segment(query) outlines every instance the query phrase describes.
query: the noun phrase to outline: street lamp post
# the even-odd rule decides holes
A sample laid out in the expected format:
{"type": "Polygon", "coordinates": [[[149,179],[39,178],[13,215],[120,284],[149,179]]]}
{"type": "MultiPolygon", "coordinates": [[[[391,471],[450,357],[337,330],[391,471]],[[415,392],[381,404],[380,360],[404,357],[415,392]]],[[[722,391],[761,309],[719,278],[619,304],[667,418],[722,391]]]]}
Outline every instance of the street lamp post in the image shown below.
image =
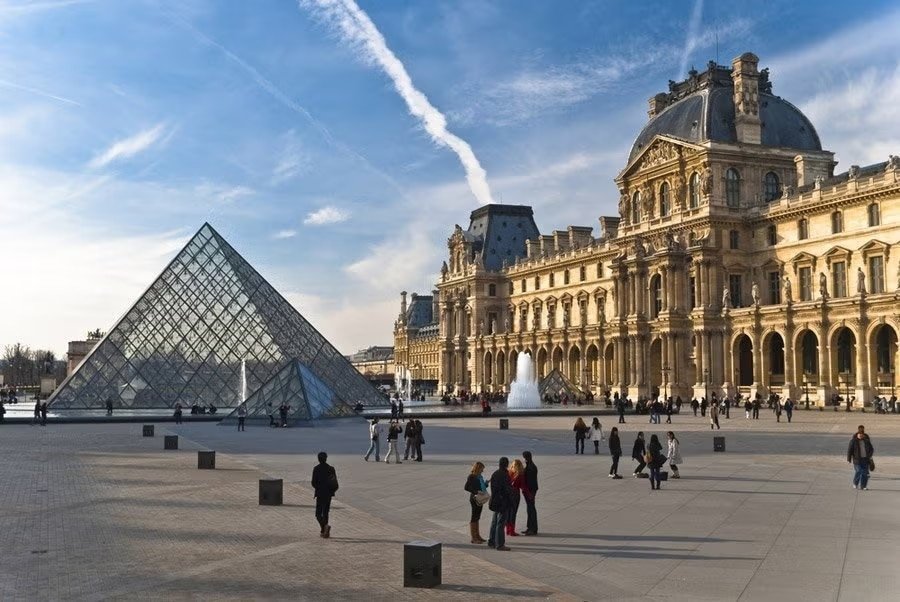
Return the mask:
{"type": "Polygon", "coordinates": [[[846,412],[851,412],[851,405],[849,393],[849,388],[850,382],[848,377],[845,381],[845,394],[846,412]]]}
{"type": "Polygon", "coordinates": [[[891,385],[891,406],[890,410],[893,414],[896,410],[895,389],[895,368],[893,365],[890,367],[891,385]]]}
{"type": "Polygon", "coordinates": [[[668,380],[668,376],[670,369],[666,364],[661,370],[663,378],[664,390],[664,402],[668,402],[667,388],[668,380]]]}
{"type": "Polygon", "coordinates": [[[710,404],[709,389],[709,369],[704,367],[703,374],[704,372],[705,394],[705,398],[708,404],[710,404]]]}
{"type": "Polygon", "coordinates": [[[805,402],[806,410],[809,410],[810,404],[809,396],[808,379],[808,375],[804,373],[804,384],[805,402]]]}

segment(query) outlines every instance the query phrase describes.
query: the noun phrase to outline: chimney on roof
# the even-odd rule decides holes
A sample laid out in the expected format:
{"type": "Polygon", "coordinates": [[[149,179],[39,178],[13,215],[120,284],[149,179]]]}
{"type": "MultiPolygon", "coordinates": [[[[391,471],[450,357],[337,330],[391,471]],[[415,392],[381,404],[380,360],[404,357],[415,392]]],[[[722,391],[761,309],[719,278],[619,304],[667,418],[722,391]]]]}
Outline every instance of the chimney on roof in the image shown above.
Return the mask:
{"type": "Polygon", "coordinates": [[[401,316],[405,316],[407,312],[407,292],[402,290],[401,295],[401,316]]]}
{"type": "Polygon", "coordinates": [[[651,119],[664,110],[667,105],[667,95],[664,93],[658,93],[649,99],[649,104],[648,117],[651,119]]]}
{"type": "Polygon", "coordinates": [[[761,122],[759,116],[759,86],[758,57],[748,51],[732,61],[732,76],[734,92],[735,123],[737,142],[751,144],[761,144],[761,122]]]}

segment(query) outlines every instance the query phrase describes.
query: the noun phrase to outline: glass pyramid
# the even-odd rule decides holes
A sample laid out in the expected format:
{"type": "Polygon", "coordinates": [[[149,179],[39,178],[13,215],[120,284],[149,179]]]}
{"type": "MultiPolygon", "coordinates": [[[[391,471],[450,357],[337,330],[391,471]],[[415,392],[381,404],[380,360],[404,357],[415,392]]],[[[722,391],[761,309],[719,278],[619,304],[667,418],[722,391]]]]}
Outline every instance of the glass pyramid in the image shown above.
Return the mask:
{"type": "Polygon", "coordinates": [[[539,392],[542,400],[547,395],[554,396],[568,394],[571,399],[579,399],[583,398],[584,394],[575,384],[558,369],[553,369],[547,376],[540,380],[539,385],[539,392]]]}
{"type": "Polygon", "coordinates": [[[55,409],[79,409],[104,408],[108,398],[119,408],[173,408],[177,402],[187,409],[195,403],[211,403],[219,407],[235,407],[239,400],[241,360],[246,360],[247,390],[254,391],[272,378],[289,360],[298,359],[316,382],[333,394],[324,404],[339,399],[371,405],[386,405],[384,399],[320,333],[208,224],[204,224],[146,291],[53,394],[49,404],[55,409]]]}
{"type": "MultiPolygon", "coordinates": [[[[268,381],[247,398],[247,419],[267,419],[270,414],[279,420],[279,409],[283,403],[289,404],[288,418],[289,422],[310,420],[331,417],[350,416],[355,415],[352,405],[355,401],[339,398],[332,389],[314,374],[308,367],[298,360],[292,359],[268,381]]],[[[238,410],[234,411],[222,421],[230,424],[236,420],[238,410]]]]}

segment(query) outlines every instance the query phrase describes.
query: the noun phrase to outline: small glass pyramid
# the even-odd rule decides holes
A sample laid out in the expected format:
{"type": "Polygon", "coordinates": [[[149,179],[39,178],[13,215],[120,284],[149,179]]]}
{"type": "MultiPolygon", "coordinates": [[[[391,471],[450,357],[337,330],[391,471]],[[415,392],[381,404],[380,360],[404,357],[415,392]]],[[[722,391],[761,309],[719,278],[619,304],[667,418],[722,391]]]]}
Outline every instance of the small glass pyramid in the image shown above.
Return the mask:
{"type": "Polygon", "coordinates": [[[547,376],[540,380],[539,385],[539,391],[542,401],[546,395],[554,396],[568,394],[571,399],[580,399],[584,397],[584,392],[578,388],[575,384],[558,369],[553,369],[547,376]]]}
{"type": "Polygon", "coordinates": [[[173,408],[177,402],[187,409],[195,403],[235,408],[239,400],[241,361],[246,360],[247,388],[252,392],[268,381],[290,360],[297,359],[315,382],[333,394],[330,398],[316,397],[316,403],[327,404],[337,399],[370,405],[386,405],[385,400],[359,372],[328,341],[238,253],[210,225],[205,223],[144,293],[55,392],[49,402],[54,409],[77,409],[104,408],[108,399],[121,408],[173,408]]]}

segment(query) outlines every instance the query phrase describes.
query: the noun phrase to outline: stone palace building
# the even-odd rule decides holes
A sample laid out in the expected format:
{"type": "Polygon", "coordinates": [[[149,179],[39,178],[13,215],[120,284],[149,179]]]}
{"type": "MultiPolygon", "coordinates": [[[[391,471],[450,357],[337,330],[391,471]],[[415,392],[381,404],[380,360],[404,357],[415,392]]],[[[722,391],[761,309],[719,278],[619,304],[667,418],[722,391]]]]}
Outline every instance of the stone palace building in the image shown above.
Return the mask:
{"type": "Polygon", "coordinates": [[[435,383],[440,390],[505,391],[514,376],[517,355],[531,353],[539,377],[557,368],[584,390],[621,392],[633,398],[658,392],[687,398],[711,394],[778,394],[823,405],[836,394],[861,404],[894,392],[900,325],[900,157],[836,174],[834,153],[823,149],[813,124],[791,103],[774,95],[768,69],[758,70],[758,57],[745,52],[728,67],[713,63],[650,99],[649,116],[616,180],[620,195],[617,217],[600,217],[599,237],[581,225],[540,235],[529,206],[487,205],[472,212],[468,228],[454,227],[439,282],[430,296],[403,293],[395,331],[395,364],[410,371],[415,382],[435,383]]]}

